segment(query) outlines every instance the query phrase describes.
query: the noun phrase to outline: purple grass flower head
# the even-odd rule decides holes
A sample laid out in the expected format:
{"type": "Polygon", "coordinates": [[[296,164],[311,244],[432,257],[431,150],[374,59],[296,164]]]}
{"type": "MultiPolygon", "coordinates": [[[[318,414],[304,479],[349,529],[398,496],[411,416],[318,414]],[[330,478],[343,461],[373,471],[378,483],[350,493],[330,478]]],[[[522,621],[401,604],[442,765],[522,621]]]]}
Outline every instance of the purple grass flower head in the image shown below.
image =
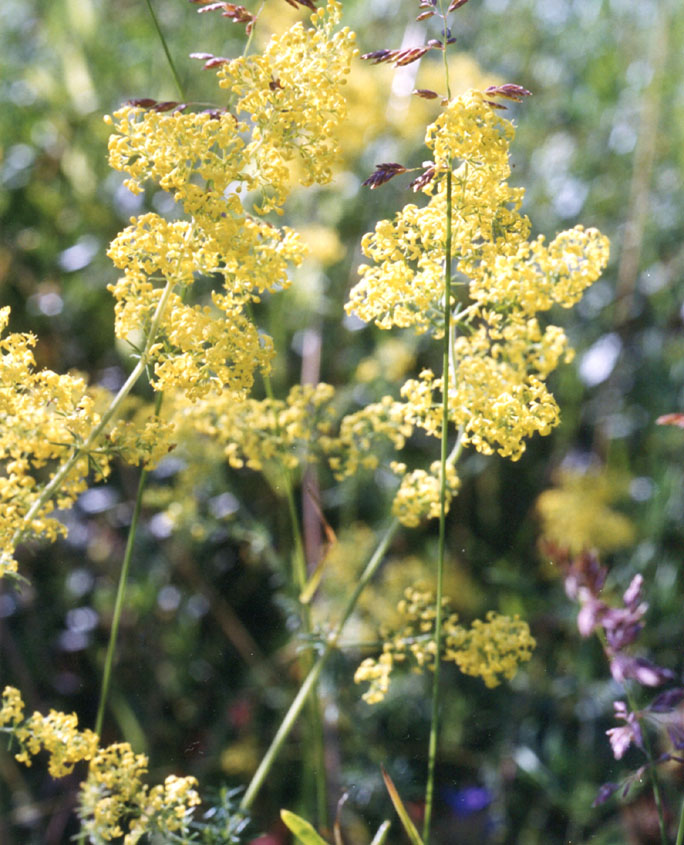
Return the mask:
{"type": "Polygon", "coordinates": [[[596,807],[606,802],[619,788],[619,784],[612,782],[607,782],[600,787],[595,799],[592,803],[592,807],[596,807]]]}
{"type": "Polygon", "coordinates": [[[643,576],[638,574],[632,580],[623,597],[624,608],[611,608],[601,617],[601,623],[605,631],[608,644],[612,651],[618,651],[633,643],[637,638],[643,627],[643,618],[648,609],[648,604],[641,601],[641,593],[643,585],[643,576]]]}
{"type": "Polygon", "coordinates": [[[643,658],[637,658],[618,653],[610,658],[610,670],[613,677],[618,683],[622,683],[626,680],[635,680],[643,686],[655,687],[674,679],[674,673],[670,670],[658,666],[643,658]]]}
{"type": "Polygon", "coordinates": [[[597,626],[602,623],[605,614],[611,611],[605,603],[595,598],[589,596],[583,599],[581,588],[579,597],[581,605],[577,620],[578,629],[582,637],[589,637],[597,626]]]}
{"type": "Polygon", "coordinates": [[[586,551],[574,557],[569,565],[566,564],[566,571],[564,583],[566,594],[571,600],[578,600],[583,603],[591,597],[597,598],[605,582],[607,575],[607,569],[600,565],[597,555],[591,551],[586,551]]]}
{"type": "Polygon", "coordinates": [[[611,608],[601,617],[600,621],[605,631],[608,644],[612,650],[617,651],[622,649],[634,642],[643,628],[642,620],[648,606],[644,603],[634,608],[611,608]]]}
{"type": "Polygon", "coordinates": [[[641,596],[644,580],[641,574],[635,575],[623,596],[623,601],[626,608],[635,609],[641,600],[641,596]]]}
{"type": "Polygon", "coordinates": [[[643,750],[643,738],[637,715],[627,710],[627,704],[623,701],[616,701],[614,704],[615,718],[624,720],[627,723],[623,726],[612,728],[606,731],[616,760],[621,759],[632,743],[643,750]]]}
{"type": "Polygon", "coordinates": [[[660,728],[665,729],[675,749],[684,750],[684,688],[674,688],[658,695],[644,711],[644,715],[649,721],[660,728]]]}

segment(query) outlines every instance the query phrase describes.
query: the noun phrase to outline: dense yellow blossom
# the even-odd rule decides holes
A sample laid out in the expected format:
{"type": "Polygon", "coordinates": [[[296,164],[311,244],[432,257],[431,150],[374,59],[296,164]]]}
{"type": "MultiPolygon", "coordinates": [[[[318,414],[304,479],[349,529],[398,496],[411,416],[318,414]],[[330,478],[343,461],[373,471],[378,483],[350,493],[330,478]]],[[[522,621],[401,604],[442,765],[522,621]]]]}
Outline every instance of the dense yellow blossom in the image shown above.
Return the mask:
{"type": "MultiPolygon", "coordinates": [[[[542,237],[528,242],[530,223],[519,211],[524,191],[509,186],[509,145],[514,133],[512,124],[498,115],[481,92],[471,91],[450,101],[426,133],[426,144],[434,156],[434,177],[421,188],[430,198],[426,205],[408,204],[391,220],[382,220],[362,241],[363,254],[374,263],[360,266],[361,280],[351,292],[347,310],[385,329],[398,326],[442,336],[447,208],[447,173],[452,171],[452,300],[454,331],[450,339],[453,364],[449,387],[449,421],[464,431],[464,442],[487,454],[494,451],[517,460],[525,449],[525,439],[535,433],[546,434],[559,422],[558,408],[544,381],[560,362],[573,356],[562,328],[541,324],[538,315],[556,304],[569,308],[598,277],[608,258],[608,241],[595,230],[578,226],[559,235],[547,245],[542,237]]],[[[403,418],[436,437],[441,436],[442,379],[425,370],[418,379],[408,380],[401,392],[407,406],[403,418]]]]}
{"type": "Polygon", "coordinates": [[[225,456],[232,467],[239,468],[246,466],[254,470],[262,470],[265,464],[274,460],[291,470],[317,456],[316,439],[330,429],[332,425],[330,403],[334,396],[334,388],[324,383],[314,385],[294,385],[284,400],[266,398],[261,400],[252,399],[236,402],[228,395],[209,397],[203,401],[182,406],[178,417],[182,424],[211,437],[223,445],[225,456]]]}
{"type": "Polygon", "coordinates": [[[76,764],[85,761],[89,763],[87,778],[81,785],[79,797],[79,815],[88,840],[99,845],[123,836],[124,845],[135,845],[145,834],[165,836],[170,833],[187,834],[194,806],[200,804],[195,778],[168,775],[163,784],[150,787],[143,782],[148,763],[146,755],[135,754],[128,743],[119,743],[98,749],[98,736],[90,730],[79,730],[77,716],[52,710],[46,715],[36,712],[24,720],[23,715],[24,706],[20,692],[16,688],[6,687],[2,694],[0,712],[0,732],[9,734],[20,747],[14,758],[30,767],[33,758],[44,750],[48,753],[48,770],[52,777],[59,778],[71,774],[76,764]]]}
{"type": "Polygon", "coordinates": [[[23,720],[24,704],[19,691],[13,687],[7,686],[3,691],[1,700],[2,704],[0,708],[0,727],[10,724],[12,728],[23,720]]]}
{"type": "Polygon", "coordinates": [[[289,180],[288,163],[296,157],[301,170],[301,182],[306,185],[329,182],[332,177],[332,167],[339,154],[337,130],[346,115],[346,104],[340,88],[349,72],[351,59],[355,51],[354,34],[346,27],[335,31],[340,19],[341,5],[337,0],[329,0],[327,7],[319,9],[310,16],[312,26],[307,28],[298,22],[281,35],[273,37],[262,54],[234,59],[218,69],[219,84],[237,98],[234,108],[237,115],[249,114],[251,122],[251,138],[244,148],[244,156],[250,163],[249,175],[255,184],[267,184],[273,193],[261,202],[262,211],[277,208],[282,204],[289,180]]]}
{"type": "Polygon", "coordinates": [[[188,834],[193,808],[201,802],[195,788],[196,778],[169,775],[163,784],[151,788],[143,782],[147,769],[148,761],[145,755],[135,754],[128,743],[118,743],[99,750],[90,763],[87,779],[81,786],[79,798],[79,812],[83,829],[95,843],[106,842],[114,838],[123,836],[124,845],[134,845],[146,834],[163,836],[168,833],[188,834]]]}
{"type": "MultiPolygon", "coordinates": [[[[91,468],[88,455],[83,455],[74,466],[62,486],[56,502],[46,502],[27,525],[24,518],[36,502],[44,485],[59,464],[67,459],[100,419],[85,381],[78,375],[59,375],[49,370],[36,370],[32,348],[36,342],[34,335],[13,333],[0,339],[0,458],[4,463],[4,471],[0,480],[0,576],[17,570],[13,546],[17,535],[39,537],[53,540],[65,531],[61,523],[48,515],[57,507],[68,508],[87,486],[87,477],[91,468]]],[[[0,310],[0,333],[6,328],[9,318],[9,307],[0,310]]],[[[108,473],[108,461],[102,456],[97,465],[101,474],[108,473]]]]}
{"type": "MultiPolygon", "coordinates": [[[[528,625],[517,617],[510,618],[491,611],[487,613],[486,621],[476,620],[467,628],[458,623],[458,615],[449,611],[449,600],[445,598],[442,623],[443,638],[441,659],[455,663],[464,674],[481,677],[488,688],[497,686],[503,678],[510,680],[515,674],[520,663],[529,661],[536,641],[530,634],[528,625]]],[[[436,654],[435,631],[436,607],[433,593],[420,585],[407,588],[398,609],[403,618],[403,625],[394,634],[385,634],[382,654],[377,658],[366,658],[356,670],[355,683],[370,682],[370,687],[362,697],[370,704],[383,700],[389,689],[391,673],[396,663],[404,663],[409,657],[414,665],[414,671],[420,671],[424,668],[434,669],[436,654]]]]}
{"type": "Polygon", "coordinates": [[[530,660],[532,650],[536,644],[534,639],[530,634],[528,625],[516,616],[510,618],[490,610],[486,615],[486,621],[475,620],[469,629],[455,636],[446,636],[445,660],[453,660],[463,673],[476,677],[481,677],[487,687],[492,688],[498,685],[502,678],[511,680],[516,673],[519,664],[530,660]]]}
{"type": "Polygon", "coordinates": [[[545,539],[569,549],[573,554],[592,549],[608,552],[627,546],[633,542],[635,532],[633,524],[627,517],[611,508],[610,504],[623,493],[622,479],[607,472],[562,470],[556,482],[556,486],[542,493],[537,500],[536,507],[542,522],[542,535],[545,539]]]}
{"type": "MultiPolygon", "coordinates": [[[[392,465],[393,470],[403,476],[398,490],[393,500],[392,513],[407,527],[417,527],[423,519],[431,519],[440,517],[440,496],[441,482],[440,461],[435,461],[428,472],[419,468],[407,473],[404,465],[396,462],[392,465]]],[[[445,507],[448,512],[453,495],[457,493],[460,486],[460,481],[454,467],[447,463],[445,507]]]]}
{"type": "Polygon", "coordinates": [[[136,103],[124,106],[107,119],[114,129],[109,145],[111,166],[128,174],[125,184],[137,193],[152,181],[171,194],[188,219],[171,221],[151,212],[137,218],[110,244],[109,257],[125,274],[112,288],[116,303],[116,334],[124,340],[148,329],[164,284],[173,286],[152,350],[154,388],[162,391],[181,390],[192,400],[227,390],[242,399],[252,385],[255,370],[269,368],[273,345],[253,326],[247,307],[264,293],[288,286],[288,266],[300,264],[306,249],[296,233],[286,227],[278,228],[254,215],[270,210],[280,211],[290,189],[289,162],[297,156],[304,185],[328,182],[337,152],[336,132],[347,111],[341,91],[355,50],[353,32],[339,26],[340,4],[332,0],[310,17],[310,27],[299,22],[271,40],[262,54],[227,60],[217,69],[219,86],[227,90],[233,112],[221,108],[199,114],[183,108],[163,112],[136,103]],[[220,278],[224,289],[212,293],[209,301],[186,304],[184,292],[198,276],[220,278]]]}

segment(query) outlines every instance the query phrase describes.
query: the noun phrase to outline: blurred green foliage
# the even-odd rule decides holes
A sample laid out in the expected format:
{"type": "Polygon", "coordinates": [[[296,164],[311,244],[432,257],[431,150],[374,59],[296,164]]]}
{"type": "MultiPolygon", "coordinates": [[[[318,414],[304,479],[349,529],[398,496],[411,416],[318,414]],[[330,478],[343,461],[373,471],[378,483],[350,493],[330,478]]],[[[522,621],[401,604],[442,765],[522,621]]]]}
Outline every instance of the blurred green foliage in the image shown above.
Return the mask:
{"type": "MultiPolygon", "coordinates": [[[[539,643],[532,662],[511,685],[488,691],[479,681],[445,670],[440,783],[453,790],[484,785],[493,798],[486,816],[458,817],[442,794],[437,825],[446,844],[455,834],[506,843],[648,842],[649,807],[590,806],[600,782],[621,777],[605,736],[616,694],[598,643],[579,640],[573,607],[536,547],[535,501],[561,467],[622,474],[627,493],[616,506],[635,525],[634,545],[612,553],[609,588],[621,592],[637,570],[645,574],[650,610],[644,640],[658,660],[681,676],[684,433],[655,425],[656,416],[684,407],[684,200],[684,9],[664,0],[481,0],[458,13],[457,46],[488,74],[526,86],[535,97],[511,110],[519,128],[514,147],[514,182],[527,188],[525,207],[535,230],[550,234],[579,222],[599,228],[612,239],[611,267],[575,310],[552,318],[567,327],[579,355],[554,381],[563,421],[552,437],[534,441],[519,464],[472,454],[462,464],[464,484],[449,521],[449,550],[460,613],[470,618],[491,607],[527,618],[539,643]]],[[[292,538],[280,499],[264,478],[246,470],[230,471],[203,443],[185,444],[204,469],[189,488],[176,488],[183,458],[172,455],[155,473],[128,594],[105,742],[123,738],[150,755],[154,777],[170,771],[197,775],[203,788],[241,785],[250,776],[296,686],[296,610],[285,586],[292,538]],[[176,532],[155,505],[178,497],[180,489],[193,507],[176,532]]],[[[128,366],[127,351],[114,347],[106,245],[132,214],[146,207],[168,211],[162,192],[136,199],[107,167],[104,114],[129,97],[180,97],[143,0],[2,0],[0,21],[0,301],[12,306],[12,328],[37,333],[39,364],[61,371],[77,367],[108,388],[120,385],[128,366]]],[[[31,587],[0,586],[0,681],[21,687],[30,708],[76,710],[83,725],[92,725],[116,582],[138,471],[121,466],[105,487],[93,488],[65,518],[70,537],[51,548],[25,548],[23,566],[31,587]]],[[[359,237],[407,200],[399,179],[372,194],[359,187],[378,161],[421,161],[421,127],[395,119],[376,132],[367,113],[354,150],[333,187],[297,194],[287,211],[290,225],[332,227],[345,248],[337,261],[305,264],[290,291],[260,305],[257,317],[276,341],[275,389],[278,396],[304,376],[344,387],[350,408],[394,389],[385,365],[364,383],[353,383],[357,367],[388,338],[343,316],[342,308],[359,260],[359,237]]],[[[360,843],[390,811],[378,768],[384,763],[405,800],[419,802],[423,788],[429,708],[424,679],[408,676],[395,682],[385,704],[370,709],[350,680],[363,652],[352,642],[332,663],[323,683],[332,798],[351,790],[343,818],[360,843]]],[[[5,752],[0,753],[0,841],[9,845],[64,843],[75,829],[71,811],[79,775],[55,784],[39,766],[25,771],[5,752]]],[[[193,50],[233,56],[243,48],[243,30],[178,0],[157,0],[155,7],[185,88],[183,99],[216,101],[211,74],[187,56],[193,50]]],[[[381,471],[336,485],[324,472],[309,481],[341,543],[357,519],[376,530],[387,514],[391,491],[381,471]]],[[[363,52],[422,39],[414,5],[346,0],[345,13],[363,52]]],[[[284,837],[274,821],[281,805],[308,812],[300,784],[301,735],[294,738],[263,792],[254,829],[284,837]]],[[[385,569],[401,573],[407,558],[434,561],[436,526],[402,534],[385,569]]],[[[331,615],[363,562],[355,540],[321,590],[331,615]]],[[[379,68],[377,90],[367,90],[368,105],[401,115],[401,95],[379,68]]],[[[268,0],[270,21],[297,16],[282,0],[268,0]]],[[[431,365],[431,351],[401,337],[420,365],[431,365]]],[[[682,786],[676,771],[666,785],[670,802],[682,786]]],[[[363,633],[373,612],[372,595],[357,624],[363,633]]],[[[417,440],[416,460],[434,460],[417,440]]]]}

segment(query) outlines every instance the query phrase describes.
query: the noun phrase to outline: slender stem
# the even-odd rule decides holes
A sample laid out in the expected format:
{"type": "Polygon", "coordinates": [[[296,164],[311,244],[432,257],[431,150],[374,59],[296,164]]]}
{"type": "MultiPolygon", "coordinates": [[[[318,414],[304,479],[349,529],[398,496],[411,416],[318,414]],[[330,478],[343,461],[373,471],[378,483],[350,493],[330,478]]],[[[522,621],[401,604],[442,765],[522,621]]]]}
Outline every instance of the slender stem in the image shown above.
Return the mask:
{"type": "MultiPolygon", "coordinates": [[[[661,840],[661,845],[668,845],[664,813],[664,807],[660,785],[655,769],[655,759],[653,754],[649,735],[643,722],[637,715],[638,721],[642,728],[643,750],[648,762],[648,768],[658,817],[661,840]]],[[[630,688],[626,682],[623,687],[631,713],[638,714],[639,711],[630,688]]],[[[596,631],[608,661],[610,662],[610,651],[604,630],[599,626],[596,631]]]]}
{"type": "Polygon", "coordinates": [[[440,507],[437,576],[435,629],[435,658],[433,682],[431,723],[428,752],[428,765],[423,832],[424,845],[429,845],[434,795],[434,780],[439,728],[439,686],[440,680],[443,609],[443,590],[446,537],[447,487],[449,404],[451,341],[451,287],[452,211],[452,180],[451,167],[449,163],[446,186],[446,234],[445,257],[444,324],[443,349],[443,391],[440,468],[440,507]]]}
{"type": "Polygon", "coordinates": [[[390,544],[399,526],[398,520],[394,519],[384,533],[375,551],[360,576],[356,587],[349,599],[340,619],[328,636],[325,647],[314,663],[286,714],[269,748],[264,756],[245,793],[239,808],[245,812],[250,810],[270,770],[304,706],[307,698],[315,687],[324,666],[335,647],[356,605],[361,594],[379,567],[390,544]]]}
{"type": "MultiPolygon", "coordinates": [[[[130,525],[118,585],[104,666],[101,690],[95,725],[95,734],[101,735],[104,713],[109,692],[113,663],[128,577],[137,528],[142,507],[142,500],[145,486],[149,474],[147,470],[143,469],[140,475],[135,503],[130,525]]],[[[159,415],[164,394],[160,391],[156,394],[154,411],[155,417],[159,415]]]]}
{"type": "Polygon", "coordinates": [[[684,798],[681,805],[679,823],[676,841],[675,845],[684,845],[684,798]]]}
{"type": "Polygon", "coordinates": [[[150,328],[146,343],[138,362],[102,417],[81,446],[76,449],[55,474],[23,518],[22,525],[15,533],[12,539],[12,545],[16,546],[30,530],[31,522],[58,491],[80,458],[91,450],[110,421],[115,416],[124,400],[147,367],[150,351],[155,339],[161,319],[173,287],[173,282],[167,281],[151,321],[150,328]]]}
{"type": "MultiPolygon", "coordinates": [[[[660,785],[655,768],[655,762],[650,739],[642,720],[638,719],[642,727],[642,734],[644,750],[649,763],[648,769],[652,787],[652,790],[657,812],[662,845],[668,845],[668,840],[665,822],[664,807],[660,785]]],[[[629,706],[633,713],[637,713],[636,703],[629,688],[625,684],[625,691],[629,706]]]]}
{"type": "Polygon", "coordinates": [[[152,5],[151,0],[146,0],[146,4],[161,42],[164,51],[173,76],[180,95],[181,99],[185,99],[184,89],[178,74],[164,35],[162,31],[157,17],[152,5]]]}
{"type": "MultiPolygon", "coordinates": [[[[325,757],[325,747],[323,731],[323,721],[317,687],[312,687],[309,703],[309,718],[311,745],[311,769],[308,773],[315,783],[316,805],[319,827],[327,827],[327,791],[325,757]]],[[[282,466],[282,473],[294,546],[292,565],[293,583],[300,597],[307,585],[308,573],[303,538],[295,500],[292,475],[288,467],[282,466]]],[[[310,604],[303,604],[300,599],[300,611],[304,632],[310,638],[313,629],[310,604]]],[[[307,650],[300,658],[300,664],[303,672],[308,674],[313,666],[313,653],[307,650]]],[[[270,400],[274,402],[274,392],[269,374],[265,371],[263,378],[265,393],[270,400]]],[[[275,410],[275,432],[280,435],[280,426],[275,410]]]]}

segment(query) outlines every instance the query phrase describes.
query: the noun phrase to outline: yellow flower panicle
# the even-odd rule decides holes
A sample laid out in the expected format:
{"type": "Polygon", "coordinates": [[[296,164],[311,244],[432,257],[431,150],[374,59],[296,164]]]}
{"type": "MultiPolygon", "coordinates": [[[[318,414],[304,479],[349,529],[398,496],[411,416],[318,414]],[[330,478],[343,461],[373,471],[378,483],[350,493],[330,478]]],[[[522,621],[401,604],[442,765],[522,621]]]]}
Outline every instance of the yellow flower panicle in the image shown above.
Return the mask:
{"type": "MultiPolygon", "coordinates": [[[[535,641],[530,633],[528,625],[516,616],[511,618],[489,610],[485,621],[475,620],[469,629],[459,625],[457,614],[449,612],[449,600],[444,598],[442,660],[454,662],[464,674],[481,677],[488,688],[496,687],[503,679],[512,680],[520,663],[530,660],[535,641]]],[[[434,635],[436,612],[434,594],[420,584],[407,589],[398,609],[405,621],[397,632],[385,636],[382,653],[378,658],[366,658],[357,669],[354,677],[355,683],[370,682],[369,688],[362,696],[370,704],[381,702],[389,690],[391,673],[395,665],[411,659],[414,671],[420,672],[425,668],[434,670],[436,651],[434,635]]]]}
{"type": "MultiPolygon", "coordinates": [[[[560,234],[547,245],[542,237],[529,241],[530,222],[519,211],[524,191],[508,186],[508,155],[514,127],[491,108],[481,92],[471,91],[451,101],[426,133],[426,143],[434,156],[434,176],[421,189],[430,198],[424,207],[409,203],[391,220],[383,220],[361,241],[364,254],[372,263],[360,266],[361,281],[352,289],[346,310],[385,329],[398,326],[443,336],[444,263],[446,239],[446,173],[452,171],[453,199],[452,229],[454,336],[452,340],[454,366],[449,391],[449,421],[464,429],[464,442],[487,454],[496,451],[515,460],[524,452],[526,438],[535,433],[546,434],[558,423],[558,408],[544,381],[560,362],[572,356],[563,330],[555,326],[542,326],[538,315],[557,304],[567,308],[577,302],[584,290],[598,278],[608,259],[608,241],[597,231],[579,226],[560,234]]],[[[441,380],[426,370],[419,379],[408,380],[402,392],[407,405],[405,417],[434,436],[441,436],[441,380]]]]}
{"type": "Polygon", "coordinates": [[[163,785],[149,786],[143,783],[148,763],[146,755],[134,753],[128,743],[116,743],[98,751],[90,764],[87,779],[81,786],[79,798],[79,814],[82,821],[82,829],[96,842],[104,842],[123,836],[123,845],[135,845],[145,835],[159,835],[164,842],[164,834],[187,835],[194,807],[200,803],[196,779],[192,777],[167,776],[163,785]]]}
{"type": "Polygon", "coordinates": [[[250,177],[254,187],[262,185],[270,190],[260,202],[260,211],[277,210],[285,199],[290,179],[288,163],[297,158],[303,185],[326,184],[332,177],[332,167],[340,153],[336,131],[346,116],[347,106],[340,89],[345,82],[355,50],[355,34],[345,27],[336,31],[341,15],[341,4],[335,0],[329,0],[327,7],[319,9],[310,16],[310,29],[298,22],[283,34],[272,38],[262,55],[237,58],[223,65],[218,72],[219,84],[237,97],[235,113],[249,115],[252,123],[251,139],[245,144],[244,157],[251,162],[250,177]]]}
{"type": "Polygon", "coordinates": [[[469,630],[449,642],[448,634],[444,660],[453,660],[463,673],[476,677],[481,677],[487,687],[492,688],[501,683],[501,679],[511,680],[517,672],[518,664],[531,660],[531,652],[537,643],[530,634],[528,625],[516,616],[511,618],[490,610],[486,615],[486,621],[475,620],[469,630]]]}
{"type": "Polygon", "coordinates": [[[236,403],[227,395],[210,397],[203,401],[190,404],[180,403],[178,418],[187,429],[207,435],[223,446],[225,456],[232,467],[239,468],[245,466],[259,472],[271,461],[276,461],[290,470],[319,456],[318,439],[331,429],[332,422],[331,402],[334,397],[334,388],[324,383],[314,385],[295,385],[284,400],[266,398],[261,400],[249,399],[236,403]]]}
{"type": "Polygon", "coordinates": [[[91,760],[97,751],[98,743],[98,736],[90,730],[78,731],[78,716],[52,710],[46,715],[36,712],[24,720],[24,704],[20,693],[16,688],[8,686],[3,690],[0,711],[0,732],[8,733],[18,742],[20,750],[15,756],[18,761],[30,766],[32,757],[44,750],[48,752],[48,771],[55,778],[69,775],[77,763],[86,760],[91,760]]]}
{"type": "MultiPolygon", "coordinates": [[[[435,460],[428,471],[417,469],[407,473],[405,465],[397,462],[392,463],[392,469],[398,474],[403,476],[398,490],[393,501],[392,512],[406,527],[416,527],[425,519],[440,518],[440,491],[441,487],[440,462],[435,460]]],[[[445,505],[447,512],[453,498],[460,486],[460,480],[454,467],[447,463],[446,479],[447,483],[445,505]]]]}
{"type": "Polygon", "coordinates": [[[234,112],[222,108],[199,114],[184,109],[164,113],[129,103],[107,119],[114,129],[109,145],[111,166],[127,174],[126,186],[139,193],[149,181],[168,191],[189,220],[168,221],[152,212],[136,218],[111,244],[108,256],[125,274],[112,288],[116,303],[116,335],[125,340],[146,329],[160,298],[162,284],[174,286],[151,354],[154,361],[153,386],[159,390],[181,389],[192,400],[227,390],[242,399],[251,386],[256,369],[268,369],[273,346],[253,325],[246,309],[264,293],[288,286],[288,265],[300,263],[306,250],[298,235],[287,227],[278,228],[254,215],[280,210],[292,186],[287,162],[298,156],[304,185],[329,182],[333,160],[339,155],[335,133],[346,112],[342,89],[355,50],[353,32],[339,26],[341,4],[333,0],[314,13],[308,28],[299,23],[271,41],[263,54],[227,60],[218,70],[218,84],[229,92],[234,112]],[[217,276],[224,288],[212,294],[209,302],[185,304],[183,294],[197,276],[217,276]]]}
{"type": "Polygon", "coordinates": [[[99,737],[90,730],[79,730],[77,716],[52,710],[46,715],[36,712],[24,720],[24,706],[20,692],[15,687],[5,687],[0,700],[0,732],[7,733],[18,743],[20,749],[14,758],[30,767],[33,758],[44,750],[48,753],[48,770],[51,776],[57,778],[71,774],[76,764],[85,761],[89,763],[87,778],[81,785],[79,797],[79,814],[85,832],[91,842],[104,843],[123,836],[124,845],[135,845],[144,835],[157,834],[163,838],[168,833],[187,835],[194,807],[200,803],[195,778],[169,775],[162,784],[150,787],[143,782],[148,763],[146,755],[135,754],[128,743],[117,743],[104,748],[98,748],[99,737]]]}
{"type": "MultiPolygon", "coordinates": [[[[57,507],[68,508],[87,487],[87,477],[91,468],[88,455],[83,455],[76,463],[62,486],[57,502],[47,502],[27,525],[24,518],[38,498],[44,484],[55,470],[87,436],[100,419],[84,379],[76,375],[59,375],[49,370],[36,370],[32,348],[36,342],[34,335],[13,333],[0,338],[0,382],[3,388],[0,392],[0,460],[4,462],[4,471],[0,481],[0,575],[15,572],[17,568],[14,552],[14,538],[20,534],[52,540],[65,532],[64,525],[48,515],[57,507]]],[[[107,456],[98,456],[96,467],[101,476],[108,473],[107,456]]],[[[0,309],[0,333],[6,328],[10,313],[8,307],[0,309]]]]}
{"type": "Polygon", "coordinates": [[[635,527],[628,517],[612,508],[611,504],[625,493],[625,479],[606,471],[582,471],[564,470],[559,473],[554,487],[543,492],[537,499],[536,508],[542,523],[541,535],[544,539],[569,550],[574,554],[593,549],[604,552],[611,552],[630,545],[634,541],[635,527]]]}

